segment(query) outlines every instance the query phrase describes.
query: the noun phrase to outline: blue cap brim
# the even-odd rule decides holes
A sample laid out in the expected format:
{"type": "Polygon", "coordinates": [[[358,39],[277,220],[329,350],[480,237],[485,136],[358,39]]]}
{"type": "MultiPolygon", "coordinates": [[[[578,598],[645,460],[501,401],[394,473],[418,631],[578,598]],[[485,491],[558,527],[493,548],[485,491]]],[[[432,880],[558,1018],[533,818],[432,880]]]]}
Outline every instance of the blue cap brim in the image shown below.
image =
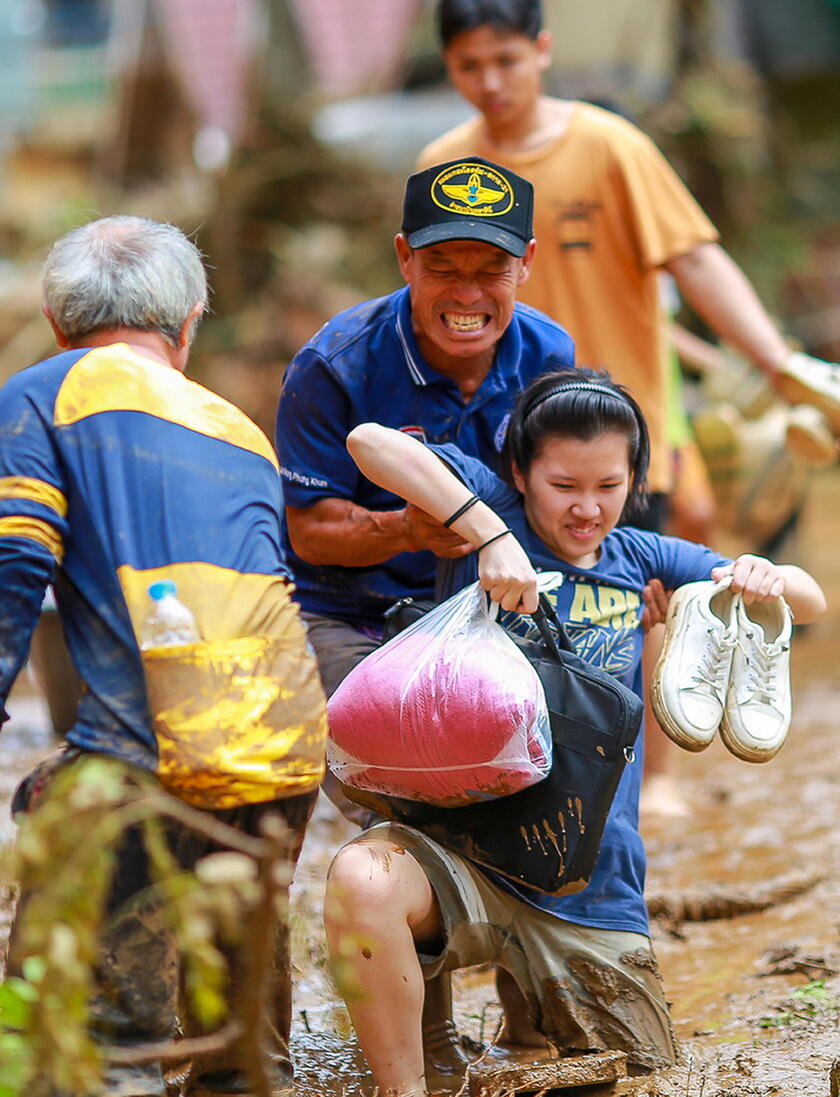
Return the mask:
{"type": "Polygon", "coordinates": [[[484,221],[472,220],[455,220],[424,227],[407,235],[406,240],[412,249],[421,249],[440,242],[462,240],[475,240],[493,245],[516,257],[524,257],[528,242],[522,240],[519,236],[484,221]]]}

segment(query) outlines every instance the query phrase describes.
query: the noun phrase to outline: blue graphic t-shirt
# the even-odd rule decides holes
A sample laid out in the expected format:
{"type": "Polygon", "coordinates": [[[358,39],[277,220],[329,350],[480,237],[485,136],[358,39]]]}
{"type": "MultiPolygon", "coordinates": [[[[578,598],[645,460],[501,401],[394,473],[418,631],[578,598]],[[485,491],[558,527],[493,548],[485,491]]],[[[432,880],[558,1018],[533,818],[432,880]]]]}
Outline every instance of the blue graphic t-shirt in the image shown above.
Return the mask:
{"type": "MultiPolygon", "coordinates": [[[[491,470],[451,445],[429,447],[455,471],[468,487],[501,516],[525,549],[536,571],[562,572],[562,581],[545,593],[582,658],[614,675],[639,696],[643,696],[641,659],[644,636],[640,627],[643,587],[655,577],[668,589],[710,577],[711,569],[728,561],[704,546],[628,527],[616,528],[605,538],[597,565],[587,570],[561,561],[527,524],[520,494],[500,480],[491,470]]],[[[648,933],[647,911],[644,900],[645,853],[638,829],[638,807],[643,765],[643,736],[640,732],[635,764],[626,766],[605,827],[598,860],[589,885],[579,894],[563,897],[545,896],[490,873],[495,882],[528,902],[573,923],[604,929],[648,933]]],[[[441,562],[439,595],[446,598],[477,578],[477,559],[474,553],[464,559],[441,562]]],[[[537,630],[528,617],[503,613],[504,623],[521,634],[537,630]]]]}

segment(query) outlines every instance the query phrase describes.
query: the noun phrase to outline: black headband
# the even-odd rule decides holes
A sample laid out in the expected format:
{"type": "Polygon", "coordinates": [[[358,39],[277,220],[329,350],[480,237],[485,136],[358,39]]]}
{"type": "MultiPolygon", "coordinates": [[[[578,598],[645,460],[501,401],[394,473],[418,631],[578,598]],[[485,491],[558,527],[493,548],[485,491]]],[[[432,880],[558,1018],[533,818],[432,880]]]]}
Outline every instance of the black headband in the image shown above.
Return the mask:
{"type": "Polygon", "coordinates": [[[569,391],[591,391],[600,392],[612,396],[621,402],[626,403],[621,393],[605,385],[593,382],[579,381],[581,382],[570,382],[553,388],[535,398],[522,416],[523,421],[532,414],[534,410],[550,398],[561,393],[569,391]]]}

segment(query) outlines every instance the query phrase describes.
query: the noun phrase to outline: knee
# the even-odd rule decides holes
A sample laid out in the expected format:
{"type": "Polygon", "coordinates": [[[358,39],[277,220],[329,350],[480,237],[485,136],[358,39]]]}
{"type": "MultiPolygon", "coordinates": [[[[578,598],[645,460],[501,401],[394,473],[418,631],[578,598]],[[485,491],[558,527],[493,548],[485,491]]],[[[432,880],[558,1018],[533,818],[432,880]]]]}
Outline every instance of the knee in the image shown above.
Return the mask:
{"type": "Polygon", "coordinates": [[[334,858],[328,874],[325,901],[324,917],[328,932],[332,928],[363,927],[376,927],[400,915],[400,890],[397,875],[390,867],[391,851],[384,845],[356,844],[344,847],[334,858]]]}

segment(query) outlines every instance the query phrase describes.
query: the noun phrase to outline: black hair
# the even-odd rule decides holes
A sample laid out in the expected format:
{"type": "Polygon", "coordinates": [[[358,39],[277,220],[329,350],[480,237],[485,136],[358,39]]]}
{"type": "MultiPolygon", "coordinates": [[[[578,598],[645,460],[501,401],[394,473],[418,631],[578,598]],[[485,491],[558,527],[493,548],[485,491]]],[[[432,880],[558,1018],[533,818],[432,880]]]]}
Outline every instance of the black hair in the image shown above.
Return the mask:
{"type": "MultiPolygon", "coordinates": [[[[513,466],[525,475],[548,439],[556,437],[590,441],[606,433],[619,433],[627,437],[630,474],[630,489],[622,518],[643,510],[647,504],[646,482],[650,453],[649,435],[646,423],[638,404],[625,388],[613,381],[608,372],[583,368],[565,369],[544,373],[521,394],[512,412],[503,449],[503,461],[508,481],[513,485],[513,466]]],[[[550,370],[553,356],[547,356],[546,365],[550,370]]]]}
{"type": "Polygon", "coordinates": [[[442,46],[445,50],[457,35],[488,25],[501,32],[519,33],[535,41],[542,28],[542,13],[540,0],[439,0],[436,16],[439,36],[442,46]]]}

